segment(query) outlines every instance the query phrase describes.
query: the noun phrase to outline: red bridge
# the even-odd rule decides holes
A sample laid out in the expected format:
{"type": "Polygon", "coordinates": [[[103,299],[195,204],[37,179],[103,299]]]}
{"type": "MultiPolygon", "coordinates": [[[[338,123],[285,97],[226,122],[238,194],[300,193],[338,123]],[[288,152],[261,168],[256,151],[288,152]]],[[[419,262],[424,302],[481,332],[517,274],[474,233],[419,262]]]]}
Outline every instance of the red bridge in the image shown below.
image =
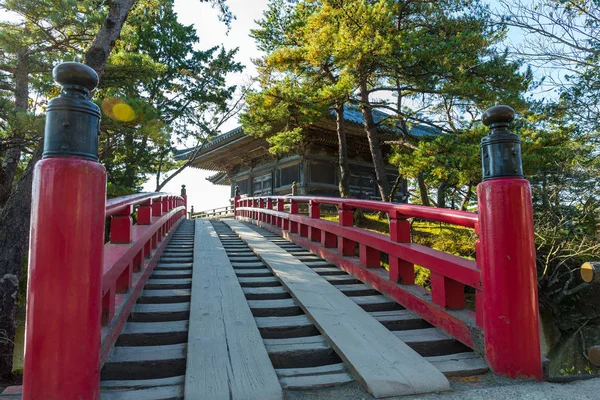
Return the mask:
{"type": "Polygon", "coordinates": [[[1,398],[50,399],[282,399],[288,391],[350,384],[376,398],[451,390],[448,376],[468,376],[483,373],[542,380],[532,209],[529,183],[519,175],[520,166],[508,161],[521,150],[507,127],[513,116],[502,106],[488,110],[484,118],[493,131],[484,141],[484,180],[478,187],[479,213],[474,213],[365,200],[294,196],[233,199],[233,218],[225,220],[187,219],[185,188],[180,194],[145,193],[106,200],[106,173],[96,159],[98,110],[86,97],[97,82],[87,67],[70,62],[57,67],[56,78],[65,92],[48,106],[45,157],[36,167],[34,179],[23,387],[8,388],[1,398]],[[470,260],[412,243],[410,217],[471,228],[477,236],[476,260],[470,260]],[[383,213],[389,218],[389,236],[353,226],[353,213],[358,209],[383,213]],[[414,284],[415,264],[431,271],[431,291],[414,284]],[[321,219],[321,210],[337,209],[338,222],[321,219]],[[475,307],[466,308],[465,287],[475,294],[475,307]],[[509,154],[497,153],[507,137],[512,140],[509,154]],[[517,174],[503,174],[507,167],[517,174]]]}

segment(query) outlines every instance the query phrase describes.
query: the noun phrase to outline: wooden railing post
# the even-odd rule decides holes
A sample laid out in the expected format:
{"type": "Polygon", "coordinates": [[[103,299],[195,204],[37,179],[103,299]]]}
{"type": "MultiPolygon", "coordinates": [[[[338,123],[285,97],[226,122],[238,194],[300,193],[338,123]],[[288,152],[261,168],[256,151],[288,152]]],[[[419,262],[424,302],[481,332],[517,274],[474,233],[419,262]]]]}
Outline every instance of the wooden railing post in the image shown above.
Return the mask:
{"type": "MultiPolygon", "coordinates": [[[[285,210],[285,206],[284,199],[280,198],[278,198],[277,201],[277,211],[280,212],[284,212],[285,210]]],[[[283,229],[283,223],[284,219],[281,217],[277,217],[276,220],[276,226],[283,229]]]]}
{"type": "MultiPolygon", "coordinates": [[[[338,253],[343,256],[355,256],[355,242],[346,238],[339,236],[337,241],[338,249],[338,253]]],[[[344,226],[353,226],[353,209],[347,208],[342,204],[340,204],[338,213],[339,215],[339,225],[344,226]]]]}
{"type": "MultiPolygon", "coordinates": [[[[273,208],[273,199],[268,197],[266,207],[268,210],[272,210],[273,208]]],[[[270,224],[273,224],[273,216],[270,214],[269,213],[266,217],[266,222],[270,224]]]]}
{"type": "Polygon", "coordinates": [[[111,243],[116,243],[121,244],[130,243],[132,239],[133,221],[131,217],[133,210],[133,206],[126,206],[125,208],[116,214],[111,217],[110,240],[111,243]]]}
{"type": "MultiPolygon", "coordinates": [[[[284,230],[288,230],[292,233],[298,233],[298,222],[289,220],[288,221],[287,219],[283,221],[283,228],[284,230]]],[[[295,215],[297,215],[299,211],[297,201],[292,199],[290,202],[290,214],[295,215]]]]}
{"type": "Polygon", "coordinates": [[[238,217],[239,216],[239,212],[237,211],[238,205],[239,199],[240,201],[240,196],[238,195],[236,195],[233,200],[233,203],[234,217],[238,217]]]}
{"type": "MultiPolygon", "coordinates": [[[[310,199],[309,204],[309,214],[310,218],[316,219],[320,219],[320,205],[316,202],[310,199]]],[[[309,231],[308,234],[309,240],[317,242],[321,242],[321,230],[313,227],[309,227],[309,231]]]]}
{"type": "Polygon", "coordinates": [[[522,172],[520,138],[507,129],[515,116],[514,110],[506,106],[495,106],[483,113],[483,123],[491,128],[491,134],[482,139],[483,182],[478,185],[479,227],[482,254],[477,254],[479,263],[481,255],[484,262],[482,266],[484,334],[487,361],[494,372],[511,377],[523,376],[542,379],[536,266],[531,189],[522,172]]]}
{"type": "Polygon", "coordinates": [[[26,400],[79,398],[92,400],[99,399],[100,379],[100,347],[102,274],[106,188],[106,171],[98,162],[98,135],[100,116],[100,109],[88,99],[88,95],[98,84],[98,77],[92,69],[80,63],[69,62],[58,65],[53,72],[53,77],[63,88],[60,96],[48,103],[43,158],[36,165],[33,172],[28,294],[27,299],[24,369],[22,398],[26,400]]]}
{"type": "MultiPolygon", "coordinates": [[[[389,279],[395,283],[401,283],[407,285],[411,285],[415,283],[414,274],[414,264],[401,259],[393,254],[389,254],[389,279]]],[[[410,222],[405,218],[403,218],[395,211],[389,213],[389,218],[390,240],[394,242],[407,243],[411,243],[411,229],[410,222]]]]}

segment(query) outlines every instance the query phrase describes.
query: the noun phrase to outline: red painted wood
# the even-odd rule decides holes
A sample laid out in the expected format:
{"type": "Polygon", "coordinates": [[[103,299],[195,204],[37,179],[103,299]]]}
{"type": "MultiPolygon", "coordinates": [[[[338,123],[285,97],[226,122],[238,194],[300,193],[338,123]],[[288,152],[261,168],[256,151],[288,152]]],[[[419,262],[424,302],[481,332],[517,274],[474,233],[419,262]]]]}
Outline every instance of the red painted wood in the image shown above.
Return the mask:
{"type": "Polygon", "coordinates": [[[360,263],[364,266],[371,268],[379,268],[381,264],[380,261],[380,252],[376,249],[368,246],[362,243],[359,243],[359,255],[360,263]]]}
{"type": "Polygon", "coordinates": [[[130,195],[109,199],[106,201],[105,216],[108,217],[113,215],[119,212],[123,208],[127,206],[134,206],[143,204],[151,200],[151,199],[165,195],[167,193],[157,192],[152,192],[148,193],[141,193],[130,195]]]}
{"type": "MultiPolygon", "coordinates": [[[[392,254],[389,254],[389,277],[390,281],[407,285],[411,285],[415,283],[414,272],[414,264],[399,258],[392,254]]],[[[398,242],[411,243],[411,225],[406,219],[398,218],[397,213],[390,213],[389,230],[390,228],[390,240],[394,242],[398,242]]]]}
{"type": "Polygon", "coordinates": [[[157,217],[162,215],[162,208],[161,197],[157,197],[152,199],[152,216],[157,217]]]}
{"type": "Polygon", "coordinates": [[[464,285],[450,279],[436,272],[431,272],[430,276],[432,300],[435,304],[448,309],[461,309],[465,307],[464,285]]]}
{"type": "MultiPolygon", "coordinates": [[[[337,236],[338,249],[338,253],[339,253],[345,256],[354,256],[355,254],[356,245],[354,241],[347,239],[342,236],[337,236]]],[[[343,206],[338,210],[339,222],[339,226],[353,226],[353,218],[354,212],[352,209],[344,208],[343,206]]]]}
{"type": "MultiPolygon", "coordinates": [[[[320,217],[320,207],[318,203],[311,201],[309,204],[309,214],[310,218],[319,219],[320,217]]],[[[309,227],[308,234],[309,239],[312,241],[321,242],[321,230],[317,228],[313,227],[309,227]]]]}
{"type": "Polygon", "coordinates": [[[483,306],[486,358],[494,372],[511,377],[524,376],[542,380],[542,371],[535,250],[531,193],[529,182],[523,179],[494,179],[480,183],[477,189],[479,209],[479,230],[484,262],[482,269],[483,289],[483,306]]]}
{"type": "Polygon", "coordinates": [[[147,225],[151,224],[152,212],[151,200],[149,199],[141,203],[137,210],[137,224],[142,225],[147,225]]]}
{"type": "Polygon", "coordinates": [[[102,253],[104,237],[106,170],[97,162],[72,157],[68,158],[47,158],[37,163],[33,173],[28,286],[23,386],[23,399],[34,400],[51,398],[62,399],[99,399],[101,295],[102,253]]]}
{"type": "Polygon", "coordinates": [[[324,231],[321,234],[321,244],[323,247],[330,248],[336,248],[337,246],[337,238],[334,234],[324,231]]]}
{"type": "Polygon", "coordinates": [[[130,243],[132,239],[132,232],[133,220],[130,215],[133,213],[133,206],[128,205],[115,214],[111,217],[110,238],[111,243],[130,243]]]}
{"type": "Polygon", "coordinates": [[[371,200],[349,199],[344,199],[332,197],[328,197],[288,196],[265,196],[265,198],[288,200],[293,200],[299,203],[308,203],[312,200],[319,204],[326,204],[341,207],[342,205],[347,208],[352,209],[360,208],[366,210],[389,213],[395,213],[400,218],[415,218],[473,228],[478,222],[478,218],[476,213],[415,205],[399,204],[371,200]]]}
{"type": "MultiPolygon", "coordinates": [[[[298,233],[299,231],[298,223],[294,220],[289,219],[289,222],[285,222],[287,221],[284,214],[284,229],[288,230],[287,229],[286,226],[289,226],[289,231],[292,233],[298,233]]],[[[290,203],[290,214],[298,214],[299,210],[298,209],[298,204],[295,200],[291,200],[290,203]]]]}

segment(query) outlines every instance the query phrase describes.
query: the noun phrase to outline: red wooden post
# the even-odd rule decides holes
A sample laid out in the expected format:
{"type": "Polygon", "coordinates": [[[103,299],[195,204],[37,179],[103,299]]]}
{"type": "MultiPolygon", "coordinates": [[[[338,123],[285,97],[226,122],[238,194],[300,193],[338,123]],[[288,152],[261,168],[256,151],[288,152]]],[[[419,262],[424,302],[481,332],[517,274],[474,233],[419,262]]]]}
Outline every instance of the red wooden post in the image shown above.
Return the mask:
{"type": "MultiPolygon", "coordinates": [[[[283,199],[282,198],[278,198],[280,199],[277,199],[277,211],[282,212],[286,211],[285,210],[285,204],[283,199]]],[[[277,217],[276,220],[276,226],[280,228],[283,228],[283,223],[284,219],[281,217],[277,217]]]]}
{"type": "MultiPolygon", "coordinates": [[[[266,207],[268,210],[272,210],[273,208],[273,200],[272,198],[268,198],[266,207]]],[[[266,222],[270,224],[273,224],[273,216],[270,214],[269,213],[266,217],[266,222]]]]}
{"type": "Polygon", "coordinates": [[[53,77],[63,88],[62,94],[49,102],[47,112],[43,159],[36,164],[33,172],[30,245],[23,387],[22,399],[26,400],[53,399],[99,399],[100,363],[101,296],[106,186],[106,171],[98,162],[98,133],[100,109],[86,97],[97,85],[98,77],[92,69],[82,64],[69,62],[61,64],[54,69],[53,77]]]}
{"type": "Polygon", "coordinates": [[[137,211],[137,224],[140,225],[149,225],[153,222],[151,221],[152,217],[152,211],[151,200],[147,200],[145,201],[139,205],[137,211]]]}
{"type": "Polygon", "coordinates": [[[364,266],[370,268],[376,268],[380,267],[380,251],[365,244],[359,242],[359,253],[360,263],[364,266]]]}
{"type": "Polygon", "coordinates": [[[491,128],[491,134],[482,139],[483,182],[478,185],[479,225],[481,248],[485,264],[481,267],[482,271],[484,306],[484,336],[487,361],[494,372],[511,377],[524,376],[542,380],[536,265],[531,192],[529,183],[522,175],[520,140],[517,135],[510,132],[508,127],[514,118],[514,110],[506,106],[497,106],[485,111],[482,121],[491,128]]]}
{"type": "MultiPolygon", "coordinates": [[[[406,285],[411,285],[415,283],[414,274],[414,264],[404,260],[393,254],[389,254],[389,278],[392,282],[405,284],[406,285]]],[[[410,223],[396,212],[394,211],[389,213],[390,240],[394,242],[409,243],[411,242],[411,228],[410,223]]]]}
{"type": "MultiPolygon", "coordinates": [[[[320,219],[320,205],[312,200],[309,200],[309,214],[310,218],[320,219]]],[[[313,227],[309,227],[308,237],[311,241],[320,242],[321,238],[321,230],[313,227]]]]}
{"type": "MultiPolygon", "coordinates": [[[[284,226],[284,230],[290,229],[288,230],[292,233],[298,233],[298,222],[289,220],[287,220],[287,219],[283,221],[284,226]]],[[[290,214],[297,215],[299,211],[298,206],[298,204],[296,200],[291,200],[290,205],[290,214]]]]}
{"type": "MultiPolygon", "coordinates": [[[[355,256],[355,242],[351,240],[338,236],[338,253],[343,256],[355,256]]],[[[353,226],[353,209],[347,208],[341,203],[338,211],[339,217],[339,225],[344,226],[353,226]]]]}
{"type": "Polygon", "coordinates": [[[265,215],[261,210],[265,208],[265,200],[262,198],[260,198],[259,201],[259,206],[258,206],[260,210],[258,212],[257,219],[260,221],[265,222],[265,215]]]}
{"type": "Polygon", "coordinates": [[[239,211],[237,210],[239,206],[238,203],[240,200],[240,196],[238,195],[236,195],[233,200],[234,212],[234,217],[236,217],[236,219],[239,215],[239,211]]]}
{"type": "Polygon", "coordinates": [[[156,217],[160,217],[162,214],[162,209],[161,198],[159,197],[155,197],[157,198],[152,199],[152,216],[156,217]]]}
{"type": "Polygon", "coordinates": [[[132,242],[132,227],[133,221],[131,217],[133,210],[133,206],[126,206],[125,208],[111,217],[110,240],[111,243],[125,244],[132,242]]]}

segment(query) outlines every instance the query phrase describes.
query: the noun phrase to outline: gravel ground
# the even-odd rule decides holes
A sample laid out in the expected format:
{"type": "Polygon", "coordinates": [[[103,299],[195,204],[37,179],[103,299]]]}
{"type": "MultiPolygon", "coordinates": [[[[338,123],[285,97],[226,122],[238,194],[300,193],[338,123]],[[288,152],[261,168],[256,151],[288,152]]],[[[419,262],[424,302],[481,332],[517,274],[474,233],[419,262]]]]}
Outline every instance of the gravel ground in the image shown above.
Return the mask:
{"type": "MultiPolygon", "coordinates": [[[[516,400],[520,399],[535,400],[600,400],[600,378],[563,384],[544,382],[536,382],[506,379],[489,374],[475,377],[450,379],[453,391],[449,392],[410,396],[397,397],[388,399],[446,400],[516,400]]],[[[317,391],[286,391],[286,400],[369,400],[373,399],[357,382],[346,385],[317,391]]]]}

